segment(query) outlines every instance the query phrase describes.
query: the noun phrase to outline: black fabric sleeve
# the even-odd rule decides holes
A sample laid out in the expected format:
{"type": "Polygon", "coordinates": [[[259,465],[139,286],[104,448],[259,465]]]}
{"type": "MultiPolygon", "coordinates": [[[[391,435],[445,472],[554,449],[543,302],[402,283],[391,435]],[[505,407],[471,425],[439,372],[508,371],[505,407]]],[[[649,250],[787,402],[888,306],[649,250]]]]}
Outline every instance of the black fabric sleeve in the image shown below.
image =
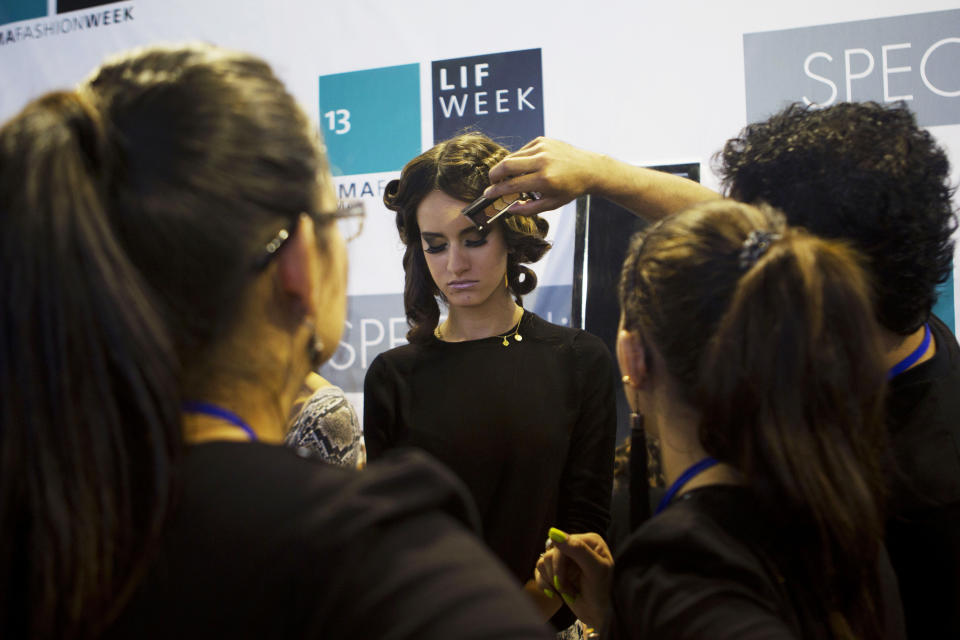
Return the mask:
{"type": "Polygon", "coordinates": [[[297,588],[295,597],[315,602],[309,637],[353,639],[440,640],[452,639],[495,640],[506,638],[545,640],[549,635],[531,605],[502,566],[473,534],[480,522],[463,485],[450,471],[415,450],[393,451],[371,466],[341,493],[340,500],[355,507],[340,512],[335,533],[318,531],[307,522],[298,530],[304,548],[316,547],[319,563],[297,588]],[[333,555],[311,542],[327,540],[332,535],[340,540],[333,555]],[[316,599],[316,593],[332,594],[329,599],[316,599]]]}
{"type": "MultiPolygon", "coordinates": [[[[355,639],[378,638],[404,640],[446,640],[450,639],[499,640],[506,638],[545,640],[550,636],[531,605],[507,573],[475,537],[470,535],[457,523],[443,514],[432,513],[391,523],[380,530],[357,538],[348,578],[338,593],[342,599],[332,607],[347,619],[331,627],[350,631],[339,637],[355,639]]],[[[324,628],[316,628],[316,637],[331,638],[324,628]]]]}
{"type": "Polygon", "coordinates": [[[363,425],[364,437],[368,460],[372,461],[382,457],[383,453],[396,445],[395,439],[398,407],[396,377],[382,355],[378,355],[370,365],[364,380],[363,412],[364,416],[363,425]]]}
{"type": "Polygon", "coordinates": [[[578,418],[572,434],[570,447],[561,480],[557,526],[567,532],[594,532],[604,535],[609,525],[616,429],[616,409],[613,361],[605,345],[594,336],[581,331],[574,340],[573,347],[575,353],[580,404],[578,418]]]}

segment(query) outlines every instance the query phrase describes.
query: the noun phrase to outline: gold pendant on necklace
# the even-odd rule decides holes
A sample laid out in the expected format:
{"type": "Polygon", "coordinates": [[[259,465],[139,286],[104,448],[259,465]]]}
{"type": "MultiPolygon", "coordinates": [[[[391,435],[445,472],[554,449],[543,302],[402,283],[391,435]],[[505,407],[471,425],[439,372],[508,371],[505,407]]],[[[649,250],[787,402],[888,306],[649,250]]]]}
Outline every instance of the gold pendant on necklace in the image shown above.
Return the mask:
{"type": "MultiPolygon", "coordinates": [[[[519,327],[522,321],[523,315],[521,312],[521,318],[517,323],[512,331],[509,331],[505,334],[497,337],[502,338],[502,346],[506,347],[510,346],[509,338],[512,337],[516,342],[520,342],[524,339],[519,333],[519,327]]],[[[438,340],[443,341],[442,333],[441,332],[439,324],[433,331],[434,335],[438,340]]]]}

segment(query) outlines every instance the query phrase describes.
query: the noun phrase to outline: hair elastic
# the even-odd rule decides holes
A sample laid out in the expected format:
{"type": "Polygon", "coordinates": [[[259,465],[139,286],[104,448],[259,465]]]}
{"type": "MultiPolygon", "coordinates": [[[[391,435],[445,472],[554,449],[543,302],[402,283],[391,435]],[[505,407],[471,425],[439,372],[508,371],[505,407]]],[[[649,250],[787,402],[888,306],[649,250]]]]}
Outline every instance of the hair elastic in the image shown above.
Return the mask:
{"type": "Polygon", "coordinates": [[[747,270],[753,266],[767,251],[773,242],[781,238],[780,234],[765,230],[755,230],[750,232],[744,241],[739,256],[739,265],[742,270],[747,270]]]}

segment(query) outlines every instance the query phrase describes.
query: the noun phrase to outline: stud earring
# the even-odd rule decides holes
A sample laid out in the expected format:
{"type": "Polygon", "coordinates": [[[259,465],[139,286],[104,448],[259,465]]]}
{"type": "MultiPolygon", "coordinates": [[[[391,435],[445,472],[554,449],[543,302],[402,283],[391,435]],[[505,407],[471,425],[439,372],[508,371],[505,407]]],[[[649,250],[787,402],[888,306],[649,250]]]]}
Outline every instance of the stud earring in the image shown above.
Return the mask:
{"type": "Polygon", "coordinates": [[[622,378],[622,382],[627,385],[632,387],[636,387],[637,386],[633,379],[632,379],[630,375],[623,375],[622,378]]]}

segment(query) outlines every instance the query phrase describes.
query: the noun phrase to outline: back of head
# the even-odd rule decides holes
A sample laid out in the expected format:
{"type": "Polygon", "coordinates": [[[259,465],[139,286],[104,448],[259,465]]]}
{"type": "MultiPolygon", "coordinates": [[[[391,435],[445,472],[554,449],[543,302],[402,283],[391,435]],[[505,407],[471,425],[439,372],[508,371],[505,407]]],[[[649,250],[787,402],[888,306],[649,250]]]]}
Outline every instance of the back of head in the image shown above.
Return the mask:
{"type": "Polygon", "coordinates": [[[622,272],[621,297],[625,329],[638,332],[659,354],[682,400],[701,416],[699,438],[707,453],[741,471],[760,508],[779,525],[810,544],[817,558],[791,583],[810,594],[822,594],[823,613],[838,612],[854,630],[866,634],[877,624],[873,608],[878,601],[876,571],[881,527],[879,499],[883,484],[880,468],[886,450],[882,414],[885,374],[878,328],[874,320],[868,285],[855,253],[838,243],[823,240],[785,225],[781,213],[723,200],[698,206],[663,221],[634,239],[622,272]]]}
{"type": "Polygon", "coordinates": [[[766,202],[785,212],[790,224],[803,227],[820,236],[846,240],[868,257],[881,325],[895,333],[907,335],[925,322],[936,299],[935,285],[946,280],[952,267],[953,247],[951,236],[956,224],[952,208],[948,158],[929,133],[919,127],[912,113],[904,106],[884,106],[874,103],[842,103],[821,109],[795,104],[765,121],[749,125],[736,138],[729,140],[717,157],[718,170],[730,195],[744,202],[766,202]]]}
{"type": "Polygon", "coordinates": [[[302,110],[265,62],[247,54],[201,45],[148,49],[107,62],[88,80],[88,87],[109,126],[117,157],[107,214],[128,254],[158,295],[166,324],[171,327],[177,350],[188,370],[203,360],[206,350],[228,327],[255,272],[251,266],[277,229],[294,221],[301,213],[315,211],[326,162],[318,149],[317,138],[302,110]]]}
{"type": "Polygon", "coordinates": [[[315,206],[321,157],[301,112],[265,63],[255,58],[202,45],[139,50],[109,61],[75,91],[52,93],[31,103],[0,130],[0,293],[7,304],[0,320],[0,525],[5,537],[0,559],[2,636],[69,637],[94,634],[115,614],[158,538],[171,503],[180,447],[180,396],[189,372],[202,366],[204,351],[229,324],[255,271],[252,264],[278,229],[315,206]]]}
{"type": "MultiPolygon", "coordinates": [[[[385,207],[396,212],[396,224],[401,240],[406,246],[403,261],[405,272],[404,303],[410,330],[407,336],[411,342],[423,341],[430,337],[439,320],[439,308],[436,298],[443,296],[430,275],[423,253],[417,216],[419,205],[430,192],[437,190],[466,203],[476,200],[490,184],[488,171],[508,154],[508,150],[480,133],[466,133],[440,143],[409,162],[404,168],[399,179],[388,183],[384,196],[385,207]]],[[[504,215],[497,223],[503,231],[508,248],[507,276],[510,288],[520,305],[522,296],[531,292],[537,284],[536,274],[523,264],[537,262],[551,246],[545,239],[549,226],[548,222],[539,216],[528,217],[504,215]]]]}

